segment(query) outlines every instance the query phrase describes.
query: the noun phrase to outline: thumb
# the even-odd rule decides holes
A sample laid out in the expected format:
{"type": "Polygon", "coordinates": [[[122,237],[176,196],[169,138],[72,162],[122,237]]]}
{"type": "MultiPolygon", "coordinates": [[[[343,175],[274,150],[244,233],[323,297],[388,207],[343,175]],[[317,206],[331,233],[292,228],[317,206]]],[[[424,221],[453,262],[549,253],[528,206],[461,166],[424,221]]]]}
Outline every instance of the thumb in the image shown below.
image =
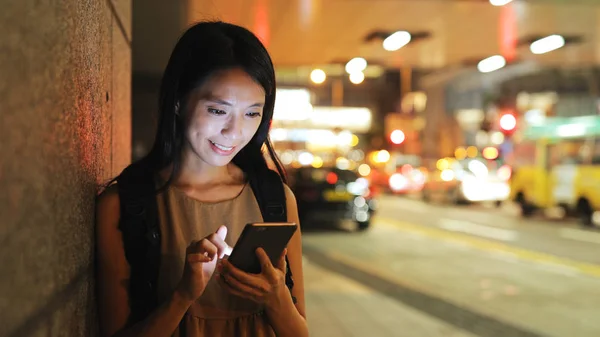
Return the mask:
{"type": "Polygon", "coordinates": [[[277,269],[278,269],[285,273],[286,271],[286,263],[287,247],[282,253],[277,264],[277,269]]]}

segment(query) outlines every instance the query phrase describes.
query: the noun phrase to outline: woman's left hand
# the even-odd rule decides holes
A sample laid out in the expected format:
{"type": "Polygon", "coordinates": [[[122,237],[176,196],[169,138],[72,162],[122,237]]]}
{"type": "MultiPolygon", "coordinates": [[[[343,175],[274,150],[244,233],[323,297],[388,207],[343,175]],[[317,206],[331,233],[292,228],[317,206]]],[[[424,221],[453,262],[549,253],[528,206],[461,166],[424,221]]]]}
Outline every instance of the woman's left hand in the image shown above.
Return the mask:
{"type": "Polygon", "coordinates": [[[282,289],[287,291],[285,283],[285,275],[286,265],[285,256],[287,250],[284,250],[278,261],[277,266],[273,266],[267,254],[262,248],[257,248],[256,254],[261,264],[261,273],[257,274],[247,273],[237,268],[226,260],[222,260],[219,269],[221,276],[221,284],[231,293],[238,296],[252,300],[258,303],[266,305],[267,307],[278,302],[282,293],[285,294],[282,289]]]}

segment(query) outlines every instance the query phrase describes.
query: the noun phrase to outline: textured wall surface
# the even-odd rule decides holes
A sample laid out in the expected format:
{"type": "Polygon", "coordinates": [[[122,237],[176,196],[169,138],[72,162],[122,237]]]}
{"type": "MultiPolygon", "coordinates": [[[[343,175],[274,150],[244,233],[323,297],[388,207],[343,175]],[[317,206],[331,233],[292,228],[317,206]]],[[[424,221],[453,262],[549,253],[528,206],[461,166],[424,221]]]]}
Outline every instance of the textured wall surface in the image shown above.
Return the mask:
{"type": "Polygon", "coordinates": [[[0,304],[0,336],[94,336],[96,328],[93,277],[94,204],[97,185],[120,171],[130,161],[131,0],[74,0],[52,1],[19,0],[4,2],[0,14],[0,304]]]}

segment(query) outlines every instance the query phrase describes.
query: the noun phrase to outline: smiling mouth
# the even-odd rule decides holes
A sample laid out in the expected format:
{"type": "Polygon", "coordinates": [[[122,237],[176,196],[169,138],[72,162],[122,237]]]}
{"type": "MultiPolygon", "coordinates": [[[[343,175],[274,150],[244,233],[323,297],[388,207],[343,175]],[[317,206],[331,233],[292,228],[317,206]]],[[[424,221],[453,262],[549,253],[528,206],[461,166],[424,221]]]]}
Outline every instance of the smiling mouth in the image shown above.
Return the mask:
{"type": "Polygon", "coordinates": [[[225,146],[214,142],[209,140],[209,142],[217,148],[223,151],[227,151],[226,152],[233,150],[234,146],[230,147],[225,146]]]}

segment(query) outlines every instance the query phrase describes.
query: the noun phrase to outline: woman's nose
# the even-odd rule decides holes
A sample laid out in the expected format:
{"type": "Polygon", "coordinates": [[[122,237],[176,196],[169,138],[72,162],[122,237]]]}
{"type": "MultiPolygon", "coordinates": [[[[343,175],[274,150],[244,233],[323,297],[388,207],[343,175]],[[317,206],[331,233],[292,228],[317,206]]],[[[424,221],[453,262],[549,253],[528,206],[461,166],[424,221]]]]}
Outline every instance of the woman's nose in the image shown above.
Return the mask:
{"type": "MultiPolygon", "coordinates": [[[[243,133],[243,123],[240,119],[236,117],[232,117],[225,126],[222,131],[222,133],[227,139],[232,140],[237,140],[241,138],[243,133]]],[[[227,144],[230,145],[234,145],[232,144],[227,144]]]]}

